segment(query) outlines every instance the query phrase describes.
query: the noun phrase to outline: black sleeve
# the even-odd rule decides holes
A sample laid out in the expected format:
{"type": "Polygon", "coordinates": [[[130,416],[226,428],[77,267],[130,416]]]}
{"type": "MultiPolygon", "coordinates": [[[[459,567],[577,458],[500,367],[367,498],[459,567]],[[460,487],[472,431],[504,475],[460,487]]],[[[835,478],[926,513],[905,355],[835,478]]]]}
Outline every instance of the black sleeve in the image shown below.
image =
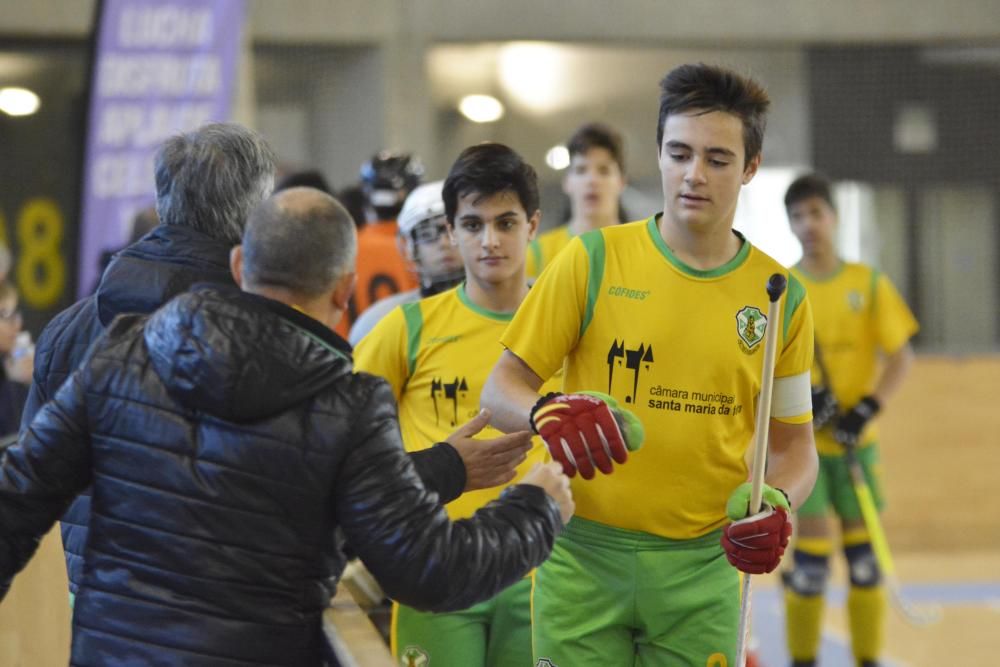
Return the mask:
{"type": "Polygon", "coordinates": [[[89,484],[91,477],[90,441],[87,426],[84,388],[79,371],[67,381],[52,401],[44,405],[30,424],[24,426],[18,443],[4,451],[0,464],[0,538],[0,597],[4,594],[12,579],[27,563],[37,548],[39,541],[65,511],[75,496],[89,484]]]}
{"type": "Polygon", "coordinates": [[[428,449],[410,453],[410,458],[419,477],[427,489],[437,493],[442,504],[446,504],[459,497],[465,488],[466,480],[466,471],[464,463],[457,450],[447,442],[441,442],[428,449]]]}
{"type": "Polygon", "coordinates": [[[21,418],[21,430],[25,429],[32,421],[35,416],[48,399],[45,389],[49,355],[41,356],[36,354],[31,383],[27,396],[21,418]]]}
{"type": "Polygon", "coordinates": [[[335,511],[347,539],[390,597],[414,608],[439,612],[463,609],[491,597],[519,580],[545,560],[562,525],[558,506],[541,488],[519,484],[506,490],[501,498],[480,509],[472,518],[451,522],[435,494],[423,485],[410,458],[403,451],[391,390],[383,380],[366,379],[375,386],[360,410],[351,440],[353,448],[344,461],[336,478],[335,511]]]}

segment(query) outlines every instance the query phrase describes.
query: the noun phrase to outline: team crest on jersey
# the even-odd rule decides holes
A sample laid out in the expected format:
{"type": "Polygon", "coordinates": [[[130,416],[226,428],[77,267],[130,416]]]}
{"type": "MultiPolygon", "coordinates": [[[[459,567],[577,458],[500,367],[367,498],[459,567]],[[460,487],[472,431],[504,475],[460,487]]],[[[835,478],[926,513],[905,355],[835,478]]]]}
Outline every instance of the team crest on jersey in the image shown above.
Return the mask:
{"type": "Polygon", "coordinates": [[[747,354],[753,353],[760,342],[764,337],[767,325],[767,319],[760,309],[754,306],[745,306],[736,313],[737,331],[741,349],[747,354]]]}
{"type": "Polygon", "coordinates": [[[864,296],[857,290],[852,290],[847,293],[848,303],[851,309],[856,312],[860,312],[864,305],[864,296]]]}
{"type": "Polygon", "coordinates": [[[430,657],[424,650],[417,646],[408,646],[401,655],[400,660],[401,667],[429,667],[430,663],[430,657]]]}
{"type": "Polygon", "coordinates": [[[541,658],[536,662],[535,667],[559,667],[553,662],[547,658],[541,658]]]}

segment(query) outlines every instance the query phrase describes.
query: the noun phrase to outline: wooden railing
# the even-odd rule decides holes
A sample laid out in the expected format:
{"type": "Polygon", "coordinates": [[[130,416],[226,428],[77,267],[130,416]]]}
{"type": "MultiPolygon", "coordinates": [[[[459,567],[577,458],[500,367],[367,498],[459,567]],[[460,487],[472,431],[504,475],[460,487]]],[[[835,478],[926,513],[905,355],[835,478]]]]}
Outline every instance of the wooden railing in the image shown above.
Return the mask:
{"type": "Polygon", "coordinates": [[[395,663],[387,646],[366,614],[356,603],[345,587],[341,584],[336,595],[324,615],[324,633],[331,650],[342,667],[394,667],[395,663]]]}

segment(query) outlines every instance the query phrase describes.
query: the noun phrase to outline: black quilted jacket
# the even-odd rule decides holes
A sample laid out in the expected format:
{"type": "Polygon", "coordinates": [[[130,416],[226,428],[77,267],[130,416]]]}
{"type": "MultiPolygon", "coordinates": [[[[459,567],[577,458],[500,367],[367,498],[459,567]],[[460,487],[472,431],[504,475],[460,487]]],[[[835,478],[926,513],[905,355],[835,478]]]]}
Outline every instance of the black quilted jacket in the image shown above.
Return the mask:
{"type": "Polygon", "coordinates": [[[231,289],[201,288],[177,298],[149,318],[118,317],[87,358],[2,459],[0,477],[0,592],[78,491],[92,483],[93,492],[84,571],[74,610],[73,665],[314,665],[320,663],[320,617],[344,564],[338,528],[392,598],[424,610],[454,610],[490,598],[544,560],[561,525],[556,504],[537,487],[515,486],[471,519],[450,523],[434,492],[427,491],[402,448],[391,390],[383,380],[353,371],[342,340],[309,318],[282,304],[231,289]]]}
{"type": "MultiPolygon", "coordinates": [[[[36,350],[33,380],[24,410],[22,427],[27,425],[46,402],[53,397],[66,379],[79,365],[91,345],[117,316],[123,314],[149,314],[197,283],[213,283],[233,287],[229,266],[230,244],[212,238],[194,229],[177,225],[160,225],[147,235],[118,254],[105,272],[95,294],[78,302],[60,313],[46,326],[39,339],[36,350]]],[[[465,482],[465,467],[456,451],[447,444],[416,452],[411,456],[425,483],[448,501],[461,494],[465,482]]],[[[71,592],[76,593],[83,578],[84,566],[83,554],[87,538],[90,513],[90,491],[82,491],[60,520],[71,592]]]]}

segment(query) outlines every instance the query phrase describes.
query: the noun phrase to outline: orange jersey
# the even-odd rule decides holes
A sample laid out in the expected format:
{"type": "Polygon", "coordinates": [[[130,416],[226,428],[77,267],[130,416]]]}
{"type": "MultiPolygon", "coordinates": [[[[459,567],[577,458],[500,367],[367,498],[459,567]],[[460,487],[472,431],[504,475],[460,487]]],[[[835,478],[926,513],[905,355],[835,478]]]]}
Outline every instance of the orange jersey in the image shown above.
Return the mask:
{"type": "Polygon", "coordinates": [[[381,221],[365,225],[358,232],[357,268],[356,268],[357,280],[351,308],[335,329],[345,340],[350,327],[359,315],[376,301],[399,292],[413,289],[419,286],[416,274],[401,254],[396,240],[397,226],[396,221],[381,221]]]}

